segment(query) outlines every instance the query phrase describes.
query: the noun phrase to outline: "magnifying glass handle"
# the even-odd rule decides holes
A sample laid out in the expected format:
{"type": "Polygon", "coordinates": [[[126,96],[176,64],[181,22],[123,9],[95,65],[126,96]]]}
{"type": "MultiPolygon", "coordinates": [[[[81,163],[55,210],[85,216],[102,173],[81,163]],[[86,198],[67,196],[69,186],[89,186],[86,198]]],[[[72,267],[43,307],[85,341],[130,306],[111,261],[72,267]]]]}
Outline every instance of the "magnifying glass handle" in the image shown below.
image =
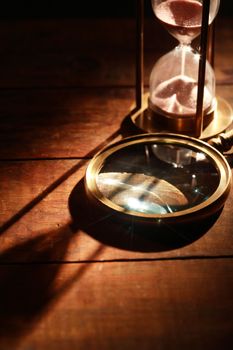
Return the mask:
{"type": "Polygon", "coordinates": [[[210,140],[209,139],[209,144],[213,146],[221,152],[226,152],[230,150],[233,145],[233,129],[225,133],[220,134],[219,136],[210,140]]]}

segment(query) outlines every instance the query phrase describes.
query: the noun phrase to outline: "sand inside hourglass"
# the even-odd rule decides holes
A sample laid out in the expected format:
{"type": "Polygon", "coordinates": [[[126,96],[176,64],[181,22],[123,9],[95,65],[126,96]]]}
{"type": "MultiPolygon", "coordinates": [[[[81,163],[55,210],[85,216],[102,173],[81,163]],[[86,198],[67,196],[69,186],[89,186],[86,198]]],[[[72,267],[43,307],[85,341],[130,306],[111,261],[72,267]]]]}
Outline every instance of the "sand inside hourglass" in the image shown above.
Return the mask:
{"type": "Polygon", "coordinates": [[[199,1],[193,0],[167,0],[169,1],[162,2],[154,9],[157,17],[169,32],[183,44],[190,44],[193,39],[200,34],[201,29],[202,13],[202,5],[199,1]]]}
{"type": "MultiPolygon", "coordinates": [[[[170,114],[178,114],[185,115],[194,116],[196,112],[197,94],[197,84],[195,80],[184,75],[180,75],[174,77],[159,84],[153,92],[151,98],[151,102],[160,109],[170,114]]],[[[204,97],[203,106],[205,112],[211,107],[212,97],[210,93],[206,87],[204,89],[204,97]]]]}

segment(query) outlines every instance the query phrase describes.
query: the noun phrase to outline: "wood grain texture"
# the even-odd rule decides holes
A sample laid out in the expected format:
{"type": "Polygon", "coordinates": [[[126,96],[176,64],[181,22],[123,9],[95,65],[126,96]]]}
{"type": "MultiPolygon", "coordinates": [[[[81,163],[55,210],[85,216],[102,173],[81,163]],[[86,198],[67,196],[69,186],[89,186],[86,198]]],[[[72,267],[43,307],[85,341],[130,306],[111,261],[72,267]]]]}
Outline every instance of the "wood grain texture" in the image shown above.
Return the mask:
{"type": "MultiPolygon", "coordinates": [[[[36,350],[49,348],[58,350],[75,349],[188,349],[224,349],[231,348],[233,344],[233,303],[232,299],[233,277],[232,262],[227,260],[207,261],[185,261],[112,263],[53,265],[0,266],[1,279],[0,300],[5,302],[1,305],[0,324],[0,350],[15,349],[22,350],[32,348],[36,350]]],[[[99,253],[98,249],[92,253],[97,257],[99,253]]]]}
{"type": "MultiPolygon", "coordinates": [[[[133,221],[125,222],[94,207],[85,195],[83,179],[88,160],[105,145],[131,133],[132,129],[125,119],[134,105],[134,77],[135,23],[131,20],[111,20],[76,20],[0,21],[0,248],[0,350],[130,349],[225,349],[233,347],[233,302],[232,296],[233,280],[232,191],[221,213],[204,222],[183,227],[138,227],[133,221]]],[[[232,61],[233,53],[232,39],[233,35],[232,18],[218,20],[216,47],[216,60],[217,94],[233,105],[232,85],[233,81],[232,61]]],[[[154,61],[176,44],[161,26],[153,21],[145,25],[145,82],[146,86],[154,61]]]]}
{"type": "MultiPolygon", "coordinates": [[[[0,159],[4,159],[78,157],[87,157],[95,154],[97,148],[110,138],[116,139],[117,137],[127,136],[132,133],[131,126],[124,122],[132,107],[135,106],[135,98],[134,89],[114,88],[109,89],[105,88],[93,89],[71,89],[13,90],[0,91],[0,159]]],[[[233,105],[233,97],[229,86],[219,86],[216,93],[233,105]]]]}
{"type": "Polygon", "coordinates": [[[182,228],[157,227],[138,227],[133,221],[125,222],[110,213],[103,213],[93,206],[85,194],[83,183],[83,177],[87,164],[87,160],[58,160],[56,161],[37,161],[5,162],[1,164],[0,181],[1,186],[0,215],[1,226],[0,245],[0,259],[1,263],[40,261],[44,262],[55,261],[87,261],[92,260],[92,254],[95,249],[102,249],[97,260],[146,259],[157,259],[196,256],[194,257],[210,256],[233,255],[233,242],[232,233],[233,219],[231,213],[232,191],[219,217],[215,216],[205,222],[199,224],[191,230],[190,226],[182,228]]]}
{"type": "Polygon", "coordinates": [[[0,98],[1,109],[0,114],[1,133],[0,141],[0,150],[1,158],[37,158],[60,157],[84,157],[90,154],[100,144],[101,144],[119,130],[122,121],[129,112],[131,107],[134,103],[134,90],[108,89],[87,90],[83,89],[65,90],[16,90],[0,91],[0,98]]]}
{"type": "MultiPolygon", "coordinates": [[[[0,40],[2,44],[0,50],[1,54],[0,59],[0,88],[60,87],[107,86],[133,86],[135,82],[135,21],[131,20],[69,20],[45,21],[24,21],[0,23],[0,40]]],[[[232,61],[233,51],[232,45],[233,31],[230,19],[219,19],[216,34],[216,59],[215,72],[218,83],[233,83],[232,61]]],[[[150,20],[145,23],[145,84],[149,85],[149,76],[153,66],[158,58],[175,47],[177,43],[156,21],[150,20]]]]}

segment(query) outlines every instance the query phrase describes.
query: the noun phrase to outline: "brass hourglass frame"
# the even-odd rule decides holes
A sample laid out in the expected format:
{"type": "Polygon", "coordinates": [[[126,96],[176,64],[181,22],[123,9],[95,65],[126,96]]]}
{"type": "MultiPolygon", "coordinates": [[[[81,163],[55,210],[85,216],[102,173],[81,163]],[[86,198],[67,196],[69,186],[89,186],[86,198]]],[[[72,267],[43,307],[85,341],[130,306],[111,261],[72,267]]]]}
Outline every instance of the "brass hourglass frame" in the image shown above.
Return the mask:
{"type": "Polygon", "coordinates": [[[199,51],[200,57],[198,77],[198,90],[196,112],[195,118],[180,118],[175,119],[165,118],[166,124],[164,129],[164,120],[160,117],[155,119],[148,109],[148,94],[144,94],[144,0],[137,0],[137,6],[136,55],[136,82],[135,86],[136,92],[136,112],[131,117],[132,122],[143,132],[173,132],[182,134],[186,134],[185,130],[190,129],[190,133],[188,135],[206,140],[207,140],[223,132],[231,125],[233,118],[233,113],[230,105],[225,100],[218,96],[215,110],[214,111],[212,119],[207,126],[203,127],[203,105],[204,89],[206,66],[206,61],[207,59],[214,69],[215,49],[215,19],[209,26],[209,20],[210,0],[203,1],[203,5],[202,22],[200,40],[200,49],[199,51]],[[174,123],[176,124],[174,128],[174,123]]]}

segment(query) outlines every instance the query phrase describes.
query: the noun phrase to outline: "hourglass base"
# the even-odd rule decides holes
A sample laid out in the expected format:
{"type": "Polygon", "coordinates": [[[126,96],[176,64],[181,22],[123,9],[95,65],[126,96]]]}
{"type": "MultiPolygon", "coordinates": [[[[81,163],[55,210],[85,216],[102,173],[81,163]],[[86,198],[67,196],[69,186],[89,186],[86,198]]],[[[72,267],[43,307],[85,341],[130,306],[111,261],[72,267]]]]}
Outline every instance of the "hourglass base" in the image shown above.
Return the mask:
{"type": "MultiPolygon", "coordinates": [[[[186,119],[182,118],[177,118],[164,115],[156,112],[149,107],[148,106],[148,94],[144,94],[143,99],[142,108],[130,117],[135,126],[141,131],[146,133],[159,132],[166,132],[183,134],[193,136],[192,132],[195,130],[195,119],[193,118],[186,119]]],[[[230,126],[233,120],[233,112],[231,106],[223,99],[218,97],[217,100],[215,109],[206,115],[203,130],[200,139],[208,139],[215,136],[224,131],[230,126]]]]}

